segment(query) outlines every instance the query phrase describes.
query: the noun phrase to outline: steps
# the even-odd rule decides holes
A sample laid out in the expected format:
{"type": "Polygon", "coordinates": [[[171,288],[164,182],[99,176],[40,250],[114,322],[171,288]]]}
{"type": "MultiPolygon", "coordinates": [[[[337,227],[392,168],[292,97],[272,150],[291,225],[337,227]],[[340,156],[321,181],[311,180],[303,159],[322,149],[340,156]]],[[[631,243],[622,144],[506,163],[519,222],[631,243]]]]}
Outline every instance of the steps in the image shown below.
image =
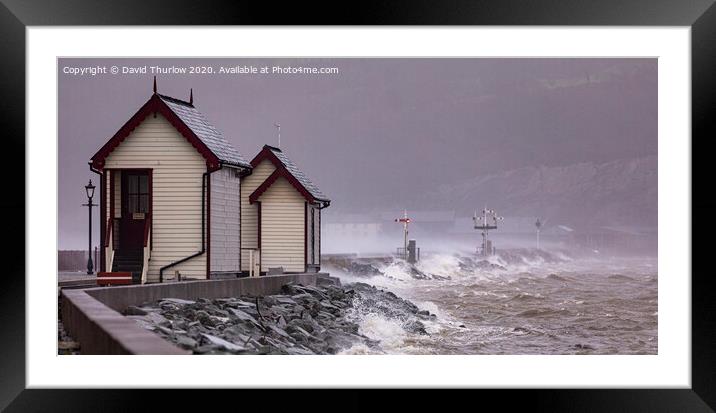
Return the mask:
{"type": "Polygon", "coordinates": [[[141,277],[143,262],[143,249],[122,249],[120,250],[116,250],[112,264],[112,272],[130,272],[132,275],[132,283],[137,284],[141,283],[141,277]]]}

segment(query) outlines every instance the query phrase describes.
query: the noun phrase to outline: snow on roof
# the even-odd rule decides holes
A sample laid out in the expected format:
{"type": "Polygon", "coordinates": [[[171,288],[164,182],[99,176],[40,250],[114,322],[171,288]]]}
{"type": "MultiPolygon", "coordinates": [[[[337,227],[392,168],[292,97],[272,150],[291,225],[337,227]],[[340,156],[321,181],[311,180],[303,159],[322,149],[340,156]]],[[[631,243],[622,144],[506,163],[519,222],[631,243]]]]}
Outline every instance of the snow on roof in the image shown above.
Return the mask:
{"type": "Polygon", "coordinates": [[[328,197],[320,191],[320,190],[280,149],[269,145],[265,145],[264,149],[271,151],[282,164],[288,172],[296,178],[299,182],[316,200],[325,201],[329,201],[328,197]]]}
{"type": "Polygon", "coordinates": [[[158,96],[170,109],[208,148],[221,162],[232,165],[251,168],[251,166],[217,129],[190,103],[168,96],[157,94],[158,96]]]}

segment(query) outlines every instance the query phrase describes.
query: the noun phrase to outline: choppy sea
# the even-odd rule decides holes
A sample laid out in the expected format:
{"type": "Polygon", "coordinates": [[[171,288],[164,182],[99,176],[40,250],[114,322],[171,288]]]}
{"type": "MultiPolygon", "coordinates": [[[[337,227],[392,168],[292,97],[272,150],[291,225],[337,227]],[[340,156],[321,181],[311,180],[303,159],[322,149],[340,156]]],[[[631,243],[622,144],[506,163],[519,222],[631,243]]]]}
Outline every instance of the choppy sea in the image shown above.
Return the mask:
{"type": "Polygon", "coordinates": [[[437,320],[424,322],[428,335],[408,333],[399,322],[364,308],[355,314],[361,333],[380,342],[379,350],[358,346],[345,350],[349,355],[378,352],[392,354],[657,354],[657,294],[658,276],[656,258],[595,257],[573,258],[564,254],[525,249],[502,252],[484,262],[473,256],[456,254],[431,254],[423,257],[415,268],[428,277],[418,280],[402,261],[375,263],[382,275],[363,276],[329,267],[331,273],[340,277],[343,284],[360,281],[388,290],[437,315],[437,320]]]}

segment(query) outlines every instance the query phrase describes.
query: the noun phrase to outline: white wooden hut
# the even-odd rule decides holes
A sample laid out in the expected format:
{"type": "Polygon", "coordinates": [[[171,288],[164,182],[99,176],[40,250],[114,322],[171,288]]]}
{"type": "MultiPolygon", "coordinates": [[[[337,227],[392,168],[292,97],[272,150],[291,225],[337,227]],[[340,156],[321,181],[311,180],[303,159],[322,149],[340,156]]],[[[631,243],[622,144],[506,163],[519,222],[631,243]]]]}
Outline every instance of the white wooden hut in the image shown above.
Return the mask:
{"type": "Polygon", "coordinates": [[[289,273],[316,272],[320,270],[320,244],[321,210],[329,205],[330,201],[285,154],[281,149],[266,145],[251,162],[252,170],[250,174],[242,178],[241,189],[241,267],[244,272],[253,274],[279,272],[289,273]]]}
{"type": "Polygon", "coordinates": [[[156,93],[156,80],[154,92],[149,99],[90,160],[90,168],[100,175],[101,238],[103,249],[100,261],[100,272],[132,272],[134,282],[159,282],[177,277],[205,279],[222,274],[238,274],[241,269],[240,236],[240,177],[251,171],[251,166],[214,126],[195,108],[192,94],[188,102],[156,93]]]}

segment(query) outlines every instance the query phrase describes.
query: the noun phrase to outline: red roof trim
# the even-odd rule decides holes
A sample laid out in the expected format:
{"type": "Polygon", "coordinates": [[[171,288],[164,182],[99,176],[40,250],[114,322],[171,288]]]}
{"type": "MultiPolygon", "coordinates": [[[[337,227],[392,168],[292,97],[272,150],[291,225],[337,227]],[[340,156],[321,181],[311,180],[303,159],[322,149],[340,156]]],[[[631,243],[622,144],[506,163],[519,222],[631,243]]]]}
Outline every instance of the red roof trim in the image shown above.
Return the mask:
{"type": "Polygon", "coordinates": [[[218,158],[170,108],[160,99],[158,95],[154,94],[102,147],[91,159],[90,163],[95,169],[102,170],[104,167],[105,158],[118,146],[123,142],[126,138],[146,117],[152,113],[160,113],[171,123],[173,127],[183,135],[189,142],[206,160],[207,167],[211,170],[219,169],[220,165],[218,158]]]}
{"type": "Polygon", "coordinates": [[[250,161],[251,166],[255,168],[259,164],[264,160],[268,158],[276,167],[284,167],[283,163],[279,160],[271,150],[265,147],[250,161]]]}
{"type": "Polygon", "coordinates": [[[250,204],[255,203],[262,194],[278,179],[281,175],[279,168],[277,168],[262,184],[258,186],[256,190],[250,194],[249,199],[250,204]]]}
{"type": "Polygon", "coordinates": [[[313,203],[317,201],[314,198],[288,170],[279,162],[280,166],[277,166],[276,170],[271,175],[248,197],[251,204],[255,203],[266,190],[277,181],[279,177],[284,177],[309,203],[313,203]]]}
{"type": "MultiPolygon", "coordinates": [[[[309,191],[288,171],[284,165],[269,148],[264,147],[251,161],[250,163],[253,168],[259,165],[264,160],[268,158],[276,168],[276,171],[281,171],[281,176],[283,176],[300,192],[307,201],[313,203],[317,201],[309,191]]],[[[265,184],[269,184],[257,194],[256,199],[274,182],[277,177],[269,183],[268,183],[271,176],[255,191],[253,192],[256,193],[265,184]]],[[[250,203],[254,202],[250,197],[250,203]]]]}

